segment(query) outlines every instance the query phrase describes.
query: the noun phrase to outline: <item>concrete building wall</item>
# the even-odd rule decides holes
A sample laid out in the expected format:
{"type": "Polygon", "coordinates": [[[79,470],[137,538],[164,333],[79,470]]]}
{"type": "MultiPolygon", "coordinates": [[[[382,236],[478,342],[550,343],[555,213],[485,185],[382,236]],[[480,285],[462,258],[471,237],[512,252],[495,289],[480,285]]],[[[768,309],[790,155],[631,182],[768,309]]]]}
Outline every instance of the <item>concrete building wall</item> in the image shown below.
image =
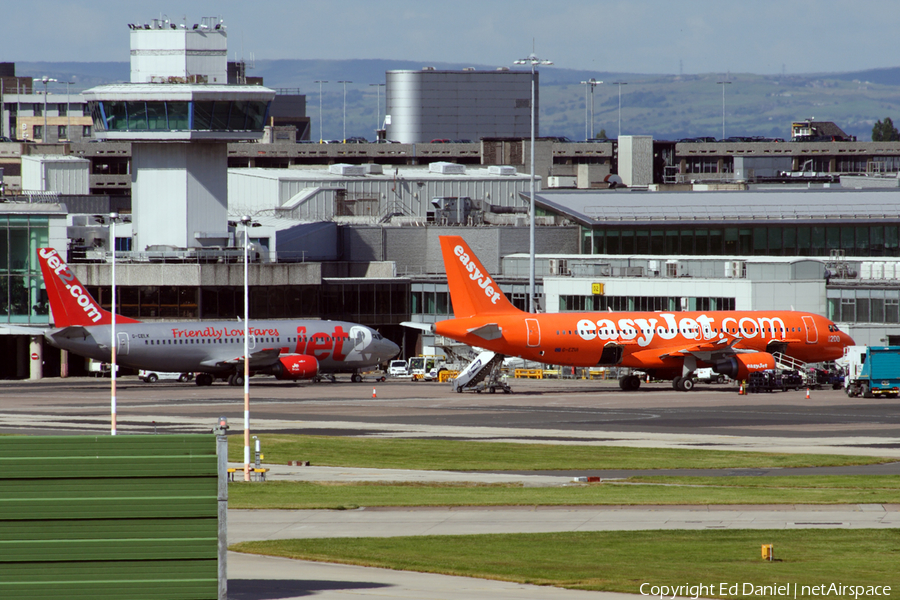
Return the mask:
{"type": "Polygon", "coordinates": [[[652,136],[622,136],[618,138],[619,143],[618,172],[624,184],[630,187],[646,187],[653,183],[653,141],[652,136]]]}
{"type": "Polygon", "coordinates": [[[195,247],[209,245],[224,245],[227,240],[227,179],[219,175],[225,173],[227,162],[227,148],[225,144],[192,142],[192,144],[141,143],[133,145],[133,209],[135,228],[134,250],[141,251],[152,245],[168,245],[178,247],[195,247]]]}
{"type": "Polygon", "coordinates": [[[603,283],[605,296],[648,297],[719,298],[735,298],[735,310],[789,310],[806,311],[818,314],[826,314],[824,281],[760,281],[713,279],[614,278],[603,278],[544,277],[543,282],[548,312],[559,312],[559,297],[567,295],[592,296],[592,283],[603,283]]]}
{"type": "Polygon", "coordinates": [[[207,77],[205,83],[227,84],[227,35],[225,29],[214,29],[215,25],[204,20],[205,28],[188,29],[177,23],[173,29],[170,23],[155,20],[150,29],[136,29],[131,31],[131,83],[163,82],[169,77],[186,78],[199,75],[207,77]]]}
{"type": "Polygon", "coordinates": [[[825,281],[823,279],[810,281],[759,281],[753,282],[752,308],[758,310],[789,310],[806,311],[822,315],[827,315],[825,281]]]}

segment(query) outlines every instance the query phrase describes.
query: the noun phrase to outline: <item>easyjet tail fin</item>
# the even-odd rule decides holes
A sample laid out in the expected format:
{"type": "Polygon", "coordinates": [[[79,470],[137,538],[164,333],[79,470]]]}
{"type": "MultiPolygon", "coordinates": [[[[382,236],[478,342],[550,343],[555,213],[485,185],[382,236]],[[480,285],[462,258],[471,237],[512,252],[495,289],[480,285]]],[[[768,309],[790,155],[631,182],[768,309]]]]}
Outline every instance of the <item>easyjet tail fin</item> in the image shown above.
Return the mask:
{"type": "Polygon", "coordinates": [[[454,314],[455,318],[464,318],[478,315],[503,314],[522,312],[511,304],[500,289],[498,284],[491,278],[466,242],[459,236],[439,236],[454,314]]]}
{"type": "MultiPolygon", "coordinates": [[[[50,304],[54,323],[56,327],[103,325],[112,323],[112,313],[104,310],[88,292],[53,248],[39,248],[38,256],[50,304]]],[[[126,317],[116,315],[116,321],[120,323],[135,323],[140,321],[126,317]]]]}

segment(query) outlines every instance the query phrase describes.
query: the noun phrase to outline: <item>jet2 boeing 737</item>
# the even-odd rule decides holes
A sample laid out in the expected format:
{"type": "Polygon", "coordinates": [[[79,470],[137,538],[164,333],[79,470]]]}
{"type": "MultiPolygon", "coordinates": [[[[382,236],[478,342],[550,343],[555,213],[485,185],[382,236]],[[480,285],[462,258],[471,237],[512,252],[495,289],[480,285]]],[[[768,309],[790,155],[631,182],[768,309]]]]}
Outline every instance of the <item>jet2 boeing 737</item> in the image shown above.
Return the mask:
{"type": "MultiPolygon", "coordinates": [[[[253,374],[272,374],[279,379],[311,379],[322,373],[353,373],[352,381],[362,381],[359,372],[391,359],[399,353],[399,347],[369,327],[342,321],[298,320],[261,320],[249,322],[250,369],[253,374]]],[[[215,378],[226,378],[231,385],[243,385],[244,324],[237,321],[168,322],[147,323],[116,315],[117,363],[131,368],[158,371],[197,372],[196,385],[211,385],[215,378]]],[[[50,303],[55,328],[44,333],[47,340],[55,346],[92,359],[106,361],[110,359],[111,317],[85,289],[53,248],[42,248],[37,251],[50,303]]]]}
{"type": "MultiPolygon", "coordinates": [[[[715,372],[745,381],[751,372],[775,368],[775,353],[781,353],[806,363],[840,359],[844,347],[853,344],[853,340],[830,320],[812,313],[791,311],[584,312],[531,314],[519,310],[509,302],[465,241],[460,236],[441,236],[440,241],[455,318],[434,323],[433,332],[466,344],[487,349],[496,353],[548,364],[584,367],[605,366],[629,367],[644,372],[657,379],[672,379],[674,389],[686,391],[693,387],[692,372],[699,367],[711,367],[715,372]]],[[[638,376],[630,375],[619,380],[622,390],[637,390],[641,382],[638,376]]]]}

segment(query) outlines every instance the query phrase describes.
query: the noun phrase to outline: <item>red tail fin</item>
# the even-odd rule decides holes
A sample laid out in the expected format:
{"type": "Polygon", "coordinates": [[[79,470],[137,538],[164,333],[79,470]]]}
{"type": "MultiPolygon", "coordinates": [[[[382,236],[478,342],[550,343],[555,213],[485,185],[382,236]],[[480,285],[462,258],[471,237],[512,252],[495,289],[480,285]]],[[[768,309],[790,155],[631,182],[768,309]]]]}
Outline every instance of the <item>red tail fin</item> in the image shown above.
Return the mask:
{"type": "Polygon", "coordinates": [[[490,277],[479,260],[461,236],[440,236],[443,257],[455,318],[463,318],[479,315],[516,313],[520,311],[509,302],[496,283],[490,277]]]}
{"type": "MultiPolygon", "coordinates": [[[[112,313],[104,310],[88,292],[53,248],[39,248],[38,256],[48,295],[54,323],[56,327],[67,327],[73,325],[96,325],[111,324],[112,313]]],[[[116,320],[121,323],[134,323],[140,321],[117,315],[116,320]]]]}

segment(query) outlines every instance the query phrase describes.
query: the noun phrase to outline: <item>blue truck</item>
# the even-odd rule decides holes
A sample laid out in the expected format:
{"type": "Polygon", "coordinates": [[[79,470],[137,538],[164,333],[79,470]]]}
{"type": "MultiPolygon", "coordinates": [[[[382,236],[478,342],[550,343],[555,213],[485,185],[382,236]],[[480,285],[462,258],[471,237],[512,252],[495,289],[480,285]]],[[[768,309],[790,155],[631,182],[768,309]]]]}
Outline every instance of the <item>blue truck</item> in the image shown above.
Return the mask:
{"type": "Polygon", "coordinates": [[[851,397],[861,396],[867,398],[879,396],[894,397],[900,396],[900,346],[851,346],[846,348],[844,357],[847,363],[847,371],[844,383],[846,394],[851,397]]]}

